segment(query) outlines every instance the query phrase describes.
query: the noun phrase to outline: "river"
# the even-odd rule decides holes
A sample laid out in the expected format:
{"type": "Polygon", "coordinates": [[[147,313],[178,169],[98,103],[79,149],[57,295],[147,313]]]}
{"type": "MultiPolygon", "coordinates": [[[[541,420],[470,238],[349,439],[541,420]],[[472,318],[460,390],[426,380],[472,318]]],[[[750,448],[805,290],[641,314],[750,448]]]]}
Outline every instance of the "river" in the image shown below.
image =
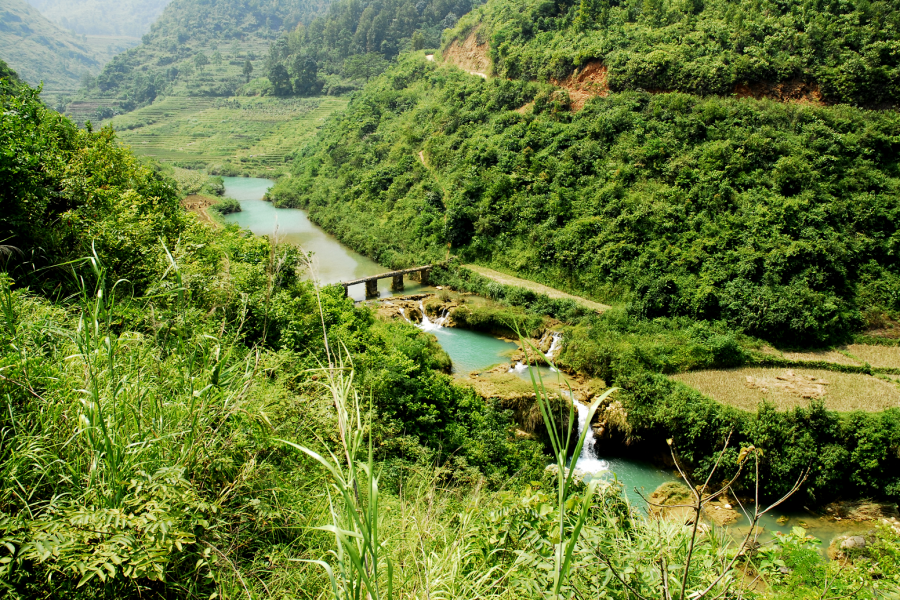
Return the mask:
{"type": "MultiPolygon", "coordinates": [[[[338,240],[311,222],[303,209],[277,209],[261,199],[274,182],[266,179],[225,177],[225,194],[241,202],[242,212],[226,215],[225,220],[239,225],[258,235],[277,235],[286,242],[300,245],[305,251],[313,253],[316,277],[322,285],[383,273],[390,270],[342,245],[338,240]]],[[[514,343],[469,330],[443,327],[428,320],[422,328],[434,335],[453,361],[454,373],[458,376],[484,371],[501,363],[509,362],[509,355],[518,348],[514,343]]],[[[622,458],[598,456],[593,446],[588,446],[576,459],[575,466],[598,477],[614,477],[624,485],[625,492],[632,505],[645,508],[635,488],[647,496],[662,483],[677,480],[675,474],[641,461],[622,458]]],[[[775,515],[767,515],[762,524],[767,530],[787,532],[796,524],[811,525],[811,533],[823,540],[823,549],[835,535],[845,532],[842,526],[823,522],[808,514],[790,514],[786,522],[778,523],[775,515]]],[[[403,295],[437,290],[408,280],[403,295]]],[[[390,279],[379,281],[378,289],[381,298],[391,298],[390,279]]],[[[358,285],[350,289],[350,296],[359,301],[364,300],[364,285],[358,285]]],[[[578,406],[577,414],[579,429],[586,423],[587,407],[578,406]]],[[[540,374],[545,378],[559,376],[543,367],[540,374]]],[[[519,376],[530,378],[526,369],[519,369],[519,376]]]]}

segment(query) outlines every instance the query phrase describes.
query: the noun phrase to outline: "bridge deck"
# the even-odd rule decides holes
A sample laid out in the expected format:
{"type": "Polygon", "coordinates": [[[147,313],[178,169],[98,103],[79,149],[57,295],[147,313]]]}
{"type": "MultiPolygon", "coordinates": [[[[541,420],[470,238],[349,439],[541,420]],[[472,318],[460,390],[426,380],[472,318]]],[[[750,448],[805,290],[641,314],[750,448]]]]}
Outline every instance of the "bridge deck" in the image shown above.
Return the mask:
{"type": "Polygon", "coordinates": [[[346,282],[342,282],[339,284],[345,287],[345,288],[349,286],[392,277],[431,269],[433,265],[426,265],[413,268],[405,269],[362,278],[346,282]]]}

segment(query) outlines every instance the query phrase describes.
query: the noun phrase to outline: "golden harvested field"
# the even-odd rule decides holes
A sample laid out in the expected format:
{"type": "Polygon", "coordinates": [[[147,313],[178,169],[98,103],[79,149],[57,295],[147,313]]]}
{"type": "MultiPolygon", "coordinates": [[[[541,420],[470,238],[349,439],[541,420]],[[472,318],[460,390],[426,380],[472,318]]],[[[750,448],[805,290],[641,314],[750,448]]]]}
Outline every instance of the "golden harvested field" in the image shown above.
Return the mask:
{"type": "Polygon", "coordinates": [[[863,374],[833,372],[828,370],[796,368],[791,369],[746,367],[737,369],[700,371],[675,375],[672,379],[683,383],[718,401],[743,410],[754,411],[763,400],[767,400],[781,410],[808,406],[812,398],[823,398],[828,409],[843,412],[858,410],[874,412],[900,406],[900,388],[892,383],[863,374]]]}
{"type": "Polygon", "coordinates": [[[869,364],[873,367],[892,368],[900,368],[900,347],[894,347],[870,345],[853,344],[846,348],[852,355],[869,364]]]}

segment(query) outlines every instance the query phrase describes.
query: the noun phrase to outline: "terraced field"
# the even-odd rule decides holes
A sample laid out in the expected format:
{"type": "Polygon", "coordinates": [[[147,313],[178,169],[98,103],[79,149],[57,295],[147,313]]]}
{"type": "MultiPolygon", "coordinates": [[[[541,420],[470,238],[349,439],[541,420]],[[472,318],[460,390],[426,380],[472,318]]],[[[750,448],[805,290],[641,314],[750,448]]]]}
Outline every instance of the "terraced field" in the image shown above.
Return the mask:
{"type": "Polygon", "coordinates": [[[191,168],[199,168],[226,173],[233,170],[249,173],[276,169],[285,165],[292,153],[304,145],[332,112],[343,109],[349,101],[345,98],[325,97],[301,99],[259,98],[235,98],[223,99],[171,96],[157,101],[151,105],[108,121],[117,131],[122,142],[132,147],[137,153],[153,157],[161,161],[191,168]]]}

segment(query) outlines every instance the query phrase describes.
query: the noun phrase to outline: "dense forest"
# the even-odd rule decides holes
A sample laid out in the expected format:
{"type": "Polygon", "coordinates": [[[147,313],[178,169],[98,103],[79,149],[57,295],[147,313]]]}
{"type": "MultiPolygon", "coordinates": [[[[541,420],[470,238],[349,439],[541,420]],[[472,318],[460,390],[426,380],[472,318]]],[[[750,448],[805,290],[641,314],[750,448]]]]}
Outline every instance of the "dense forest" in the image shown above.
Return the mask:
{"type": "Polygon", "coordinates": [[[176,0],[169,4],[145,36],[141,45],[115,57],[82,92],[86,95],[118,99],[126,110],[151,102],[158,94],[169,93],[196,96],[230,96],[250,80],[255,68],[258,75],[269,47],[283,30],[290,30],[303,20],[310,19],[328,4],[323,0],[217,0],[208,3],[195,0],[176,0]]]}
{"type": "Polygon", "coordinates": [[[750,334],[786,344],[823,344],[840,338],[885,315],[900,315],[897,143],[900,119],[895,112],[873,112],[847,106],[833,108],[672,94],[624,93],[591,101],[582,112],[571,113],[566,96],[547,85],[499,79],[483,80],[410,54],[352,101],[346,113],[333,119],[295,163],[293,177],[280,182],[271,195],[278,205],[308,207],[312,217],[351,245],[389,265],[402,265],[440,259],[447,253],[501,267],[603,300],[627,301],[633,313],[644,317],[679,316],[724,322],[750,334]]]}
{"type": "Polygon", "coordinates": [[[478,38],[488,43],[495,73],[503,77],[559,81],[591,61],[600,61],[607,70],[608,88],[614,91],[635,90],[661,90],[706,94],[732,95],[740,85],[768,85],[789,82],[808,82],[827,101],[866,105],[896,104],[900,99],[900,12],[893,3],[880,1],[810,0],[795,1],[767,0],[736,2],[729,0],[584,0],[580,2],[535,0],[495,0],[464,18],[448,39],[462,40],[476,30],[478,38]]]}
{"type": "Polygon", "coordinates": [[[355,0],[341,0],[332,4],[325,14],[299,26],[278,40],[272,47],[267,65],[267,74],[276,95],[294,94],[309,95],[324,90],[329,93],[340,93],[354,88],[354,82],[363,83],[386,68],[386,62],[405,50],[439,47],[442,30],[455,26],[460,16],[469,12],[476,3],[466,0],[382,0],[366,3],[355,0]]]}

